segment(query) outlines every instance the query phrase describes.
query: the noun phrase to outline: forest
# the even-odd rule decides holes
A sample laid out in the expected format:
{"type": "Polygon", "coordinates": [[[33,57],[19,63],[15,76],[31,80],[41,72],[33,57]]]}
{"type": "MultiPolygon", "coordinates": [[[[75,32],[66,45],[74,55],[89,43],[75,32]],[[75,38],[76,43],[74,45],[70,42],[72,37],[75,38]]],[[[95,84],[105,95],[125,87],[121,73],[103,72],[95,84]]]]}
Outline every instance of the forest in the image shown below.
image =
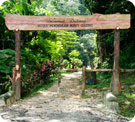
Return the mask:
{"type": "MultiPolygon", "coordinates": [[[[44,86],[48,87],[54,82],[56,81],[59,70],[66,69],[80,69],[84,66],[94,69],[113,69],[114,49],[114,30],[78,30],[72,31],[60,30],[58,31],[22,31],[21,36],[21,90],[22,88],[21,96],[25,97],[32,93],[36,89],[44,86]]],[[[135,29],[135,8],[132,3],[126,0],[99,0],[101,1],[93,0],[10,0],[4,2],[0,7],[0,94],[6,93],[8,91],[12,89],[12,70],[15,65],[15,32],[8,30],[5,24],[5,16],[8,14],[31,15],[40,16],[59,16],[66,15],[64,16],[79,15],[92,15],[96,13],[103,14],[113,14],[117,13],[124,14],[131,14],[131,25],[130,29],[122,30],[120,32],[120,69],[135,69],[135,35],[134,37],[135,29]]],[[[135,84],[135,77],[134,73],[125,73],[121,74],[122,81],[127,87],[126,91],[123,92],[121,101],[119,102],[123,102],[126,97],[131,104],[124,108],[123,106],[121,111],[128,111],[120,114],[126,116],[134,116],[130,113],[135,113],[135,109],[133,109],[135,105],[133,102],[135,99],[135,93],[131,97],[130,95],[135,92],[135,86],[132,90],[128,87],[135,84]]],[[[98,73],[97,76],[98,80],[103,80],[104,83],[95,85],[91,87],[88,86],[88,88],[99,88],[100,90],[110,84],[110,79],[113,73],[98,73]]]]}

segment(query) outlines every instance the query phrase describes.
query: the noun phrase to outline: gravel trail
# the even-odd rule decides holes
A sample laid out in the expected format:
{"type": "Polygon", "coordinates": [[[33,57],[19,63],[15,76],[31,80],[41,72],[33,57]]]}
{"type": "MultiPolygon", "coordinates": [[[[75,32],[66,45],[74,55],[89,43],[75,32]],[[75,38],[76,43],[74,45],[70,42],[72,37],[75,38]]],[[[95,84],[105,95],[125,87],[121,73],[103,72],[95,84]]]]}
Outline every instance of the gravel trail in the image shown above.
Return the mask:
{"type": "Polygon", "coordinates": [[[60,86],[59,95],[57,92],[57,84],[54,84],[52,87],[45,91],[39,92],[41,93],[37,96],[24,100],[20,101],[9,107],[5,108],[3,108],[5,109],[0,111],[0,122],[126,122],[130,121],[126,118],[105,112],[97,107],[96,104],[96,98],[95,101],[91,99],[82,99],[81,96],[81,85],[79,84],[79,80],[81,76],[81,72],[77,72],[71,74],[65,75],[63,76],[62,81],[60,86]]]}

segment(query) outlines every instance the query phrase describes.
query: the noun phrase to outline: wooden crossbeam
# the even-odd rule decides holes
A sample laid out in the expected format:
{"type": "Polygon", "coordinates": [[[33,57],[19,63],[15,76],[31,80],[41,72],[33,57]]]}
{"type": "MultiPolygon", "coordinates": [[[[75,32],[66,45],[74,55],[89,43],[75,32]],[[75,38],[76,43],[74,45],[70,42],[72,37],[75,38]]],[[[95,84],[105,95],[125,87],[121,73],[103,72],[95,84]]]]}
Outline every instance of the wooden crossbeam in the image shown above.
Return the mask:
{"type": "Polygon", "coordinates": [[[85,16],[31,16],[13,15],[6,15],[5,22],[9,30],[17,30],[15,29],[22,30],[82,30],[95,29],[115,29],[118,27],[121,29],[126,29],[130,28],[130,14],[110,14],[106,15],[98,14],[93,14],[95,15],[85,16]]]}

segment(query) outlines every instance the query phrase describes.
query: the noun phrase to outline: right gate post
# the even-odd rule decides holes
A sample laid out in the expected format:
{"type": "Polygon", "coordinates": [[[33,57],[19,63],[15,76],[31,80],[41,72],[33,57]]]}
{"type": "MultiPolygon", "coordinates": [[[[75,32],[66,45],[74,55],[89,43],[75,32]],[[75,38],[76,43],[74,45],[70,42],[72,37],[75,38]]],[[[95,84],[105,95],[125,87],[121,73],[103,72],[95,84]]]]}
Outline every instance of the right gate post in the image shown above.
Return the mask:
{"type": "Polygon", "coordinates": [[[111,84],[111,89],[114,94],[118,94],[121,90],[120,74],[119,60],[120,54],[120,29],[118,26],[117,29],[114,30],[114,59],[113,70],[113,74],[111,84]]]}

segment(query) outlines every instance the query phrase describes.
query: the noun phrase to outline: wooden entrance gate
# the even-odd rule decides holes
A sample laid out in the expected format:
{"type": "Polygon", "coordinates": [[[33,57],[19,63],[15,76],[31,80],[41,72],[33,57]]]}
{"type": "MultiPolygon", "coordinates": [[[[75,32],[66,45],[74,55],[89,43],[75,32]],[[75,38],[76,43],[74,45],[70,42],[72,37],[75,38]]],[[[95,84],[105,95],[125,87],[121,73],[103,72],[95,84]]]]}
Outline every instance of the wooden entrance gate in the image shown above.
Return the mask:
{"type": "Polygon", "coordinates": [[[120,29],[126,29],[130,28],[130,15],[128,14],[112,14],[108,15],[96,14],[95,15],[87,16],[31,16],[11,15],[6,15],[5,23],[9,30],[14,30],[16,34],[15,35],[15,76],[14,90],[16,97],[17,100],[21,98],[21,84],[20,80],[21,76],[21,63],[20,59],[21,59],[20,47],[20,43],[21,39],[20,40],[21,31],[27,31],[50,30],[94,30],[113,29],[114,31],[115,38],[114,41],[114,56],[113,75],[113,82],[112,80],[113,86],[118,86],[113,88],[114,91],[120,91],[121,88],[120,83],[120,70],[119,66],[120,46],[120,29]]]}

